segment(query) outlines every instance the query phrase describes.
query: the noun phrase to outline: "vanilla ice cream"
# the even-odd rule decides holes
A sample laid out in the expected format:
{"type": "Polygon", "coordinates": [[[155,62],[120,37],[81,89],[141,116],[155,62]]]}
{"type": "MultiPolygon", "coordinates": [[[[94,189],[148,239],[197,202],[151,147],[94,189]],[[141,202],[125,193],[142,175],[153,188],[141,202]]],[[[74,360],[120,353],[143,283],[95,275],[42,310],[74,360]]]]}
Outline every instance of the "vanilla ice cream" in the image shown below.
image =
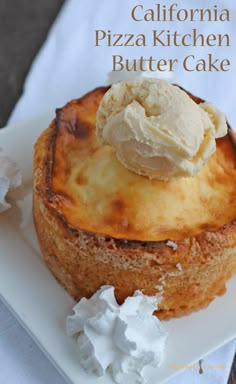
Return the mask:
{"type": "Polygon", "coordinates": [[[181,89],[165,80],[138,78],[114,84],[103,97],[97,113],[97,135],[101,144],[108,144],[113,147],[120,162],[129,169],[141,175],[156,179],[165,180],[180,177],[194,176],[206,162],[216,149],[215,139],[224,136],[227,132],[227,126],[225,116],[209,103],[197,104],[181,89]]]}

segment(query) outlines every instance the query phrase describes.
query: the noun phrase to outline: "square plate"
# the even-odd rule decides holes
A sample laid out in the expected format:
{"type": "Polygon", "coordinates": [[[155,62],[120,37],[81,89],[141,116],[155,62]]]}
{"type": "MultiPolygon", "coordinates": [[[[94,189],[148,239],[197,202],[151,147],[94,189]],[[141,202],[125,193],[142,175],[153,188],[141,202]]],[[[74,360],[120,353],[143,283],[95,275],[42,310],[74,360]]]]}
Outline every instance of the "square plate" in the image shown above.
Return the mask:
{"type": "MultiPolygon", "coordinates": [[[[48,125],[54,114],[50,113],[37,119],[14,125],[0,131],[0,145],[11,158],[18,162],[22,170],[24,184],[27,194],[23,204],[25,213],[29,212],[28,223],[23,227],[19,225],[21,221],[19,208],[15,207],[0,215],[0,295],[2,299],[8,306],[56,367],[71,384],[97,384],[97,377],[86,373],[79,364],[76,357],[76,341],[66,336],[65,329],[65,322],[67,315],[71,313],[74,301],[56,281],[48,270],[42,259],[34,229],[31,211],[31,193],[33,145],[39,135],[48,125]]],[[[147,370],[147,383],[157,382],[162,384],[182,370],[173,369],[173,365],[182,367],[188,366],[232,339],[236,336],[236,307],[235,303],[236,281],[236,276],[227,283],[227,293],[221,297],[217,297],[208,308],[187,316],[165,322],[169,336],[167,341],[165,359],[161,367],[147,370]]],[[[100,384],[109,384],[114,383],[108,375],[98,380],[100,384]]]]}

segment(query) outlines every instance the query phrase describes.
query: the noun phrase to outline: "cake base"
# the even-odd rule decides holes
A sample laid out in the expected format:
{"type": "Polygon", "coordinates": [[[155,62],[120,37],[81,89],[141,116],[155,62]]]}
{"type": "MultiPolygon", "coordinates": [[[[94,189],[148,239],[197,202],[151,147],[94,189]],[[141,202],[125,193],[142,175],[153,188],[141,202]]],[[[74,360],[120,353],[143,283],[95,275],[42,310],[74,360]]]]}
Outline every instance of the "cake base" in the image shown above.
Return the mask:
{"type": "Polygon", "coordinates": [[[34,193],[34,219],[41,248],[46,263],[53,274],[75,300],[79,301],[82,297],[91,297],[101,285],[115,285],[115,296],[120,304],[137,289],[148,295],[156,295],[160,301],[159,308],[156,314],[160,319],[168,319],[185,315],[205,307],[218,295],[225,294],[225,283],[236,271],[236,221],[233,225],[227,226],[216,233],[205,233],[198,237],[176,242],[177,249],[175,250],[164,242],[152,243],[122,241],[79,231],[70,230],[60,217],[54,216],[45,206],[38,195],[34,193]]]}

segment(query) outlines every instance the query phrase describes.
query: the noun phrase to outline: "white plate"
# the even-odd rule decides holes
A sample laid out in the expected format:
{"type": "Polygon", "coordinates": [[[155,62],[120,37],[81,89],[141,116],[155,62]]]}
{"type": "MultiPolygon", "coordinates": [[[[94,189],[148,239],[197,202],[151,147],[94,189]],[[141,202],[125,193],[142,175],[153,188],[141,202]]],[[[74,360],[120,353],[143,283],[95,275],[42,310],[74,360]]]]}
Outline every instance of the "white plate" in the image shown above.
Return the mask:
{"type": "MultiPolygon", "coordinates": [[[[77,361],[75,352],[76,342],[65,335],[65,318],[71,312],[74,302],[48,271],[42,259],[35,234],[32,217],[30,214],[30,223],[24,228],[19,228],[20,219],[16,207],[0,216],[0,294],[2,298],[60,372],[72,383],[94,384],[98,382],[95,376],[87,375],[77,361]]],[[[166,349],[165,361],[160,368],[147,370],[148,383],[162,383],[180,372],[173,366],[188,366],[235,337],[236,333],[236,307],[235,303],[236,281],[236,275],[227,285],[227,293],[222,297],[218,297],[208,308],[188,316],[166,322],[165,325],[169,333],[166,349]]],[[[28,194],[31,190],[33,146],[36,139],[50,121],[52,114],[48,114],[36,120],[30,121],[9,127],[0,131],[0,147],[4,148],[8,154],[19,163],[23,172],[24,183],[28,188],[28,194]]],[[[100,384],[112,384],[112,379],[108,375],[98,380],[100,384]]],[[[25,211],[31,212],[31,199],[29,195],[25,202],[25,211]]]]}

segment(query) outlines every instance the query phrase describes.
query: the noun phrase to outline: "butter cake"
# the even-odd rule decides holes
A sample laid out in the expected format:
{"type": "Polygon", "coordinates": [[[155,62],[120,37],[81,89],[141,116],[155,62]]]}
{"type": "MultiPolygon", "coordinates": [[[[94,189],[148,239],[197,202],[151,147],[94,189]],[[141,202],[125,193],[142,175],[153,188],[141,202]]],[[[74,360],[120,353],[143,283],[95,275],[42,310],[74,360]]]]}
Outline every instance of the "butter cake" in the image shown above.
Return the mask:
{"type": "MultiPolygon", "coordinates": [[[[162,319],[185,315],[208,305],[216,296],[225,293],[225,283],[236,271],[236,139],[230,127],[226,136],[216,140],[216,151],[198,173],[195,177],[184,178],[168,181],[152,180],[128,170],[118,160],[111,146],[99,144],[96,134],[96,114],[102,98],[109,88],[102,87],[92,91],[78,100],[74,100],[56,111],[56,117],[48,128],[40,136],[35,146],[34,164],[33,205],[34,220],[41,249],[48,267],[56,278],[77,301],[84,296],[89,297],[103,284],[114,285],[116,297],[119,303],[139,288],[144,294],[162,296],[157,315],[162,319]]],[[[188,94],[198,104],[204,100],[188,94]]]]}

